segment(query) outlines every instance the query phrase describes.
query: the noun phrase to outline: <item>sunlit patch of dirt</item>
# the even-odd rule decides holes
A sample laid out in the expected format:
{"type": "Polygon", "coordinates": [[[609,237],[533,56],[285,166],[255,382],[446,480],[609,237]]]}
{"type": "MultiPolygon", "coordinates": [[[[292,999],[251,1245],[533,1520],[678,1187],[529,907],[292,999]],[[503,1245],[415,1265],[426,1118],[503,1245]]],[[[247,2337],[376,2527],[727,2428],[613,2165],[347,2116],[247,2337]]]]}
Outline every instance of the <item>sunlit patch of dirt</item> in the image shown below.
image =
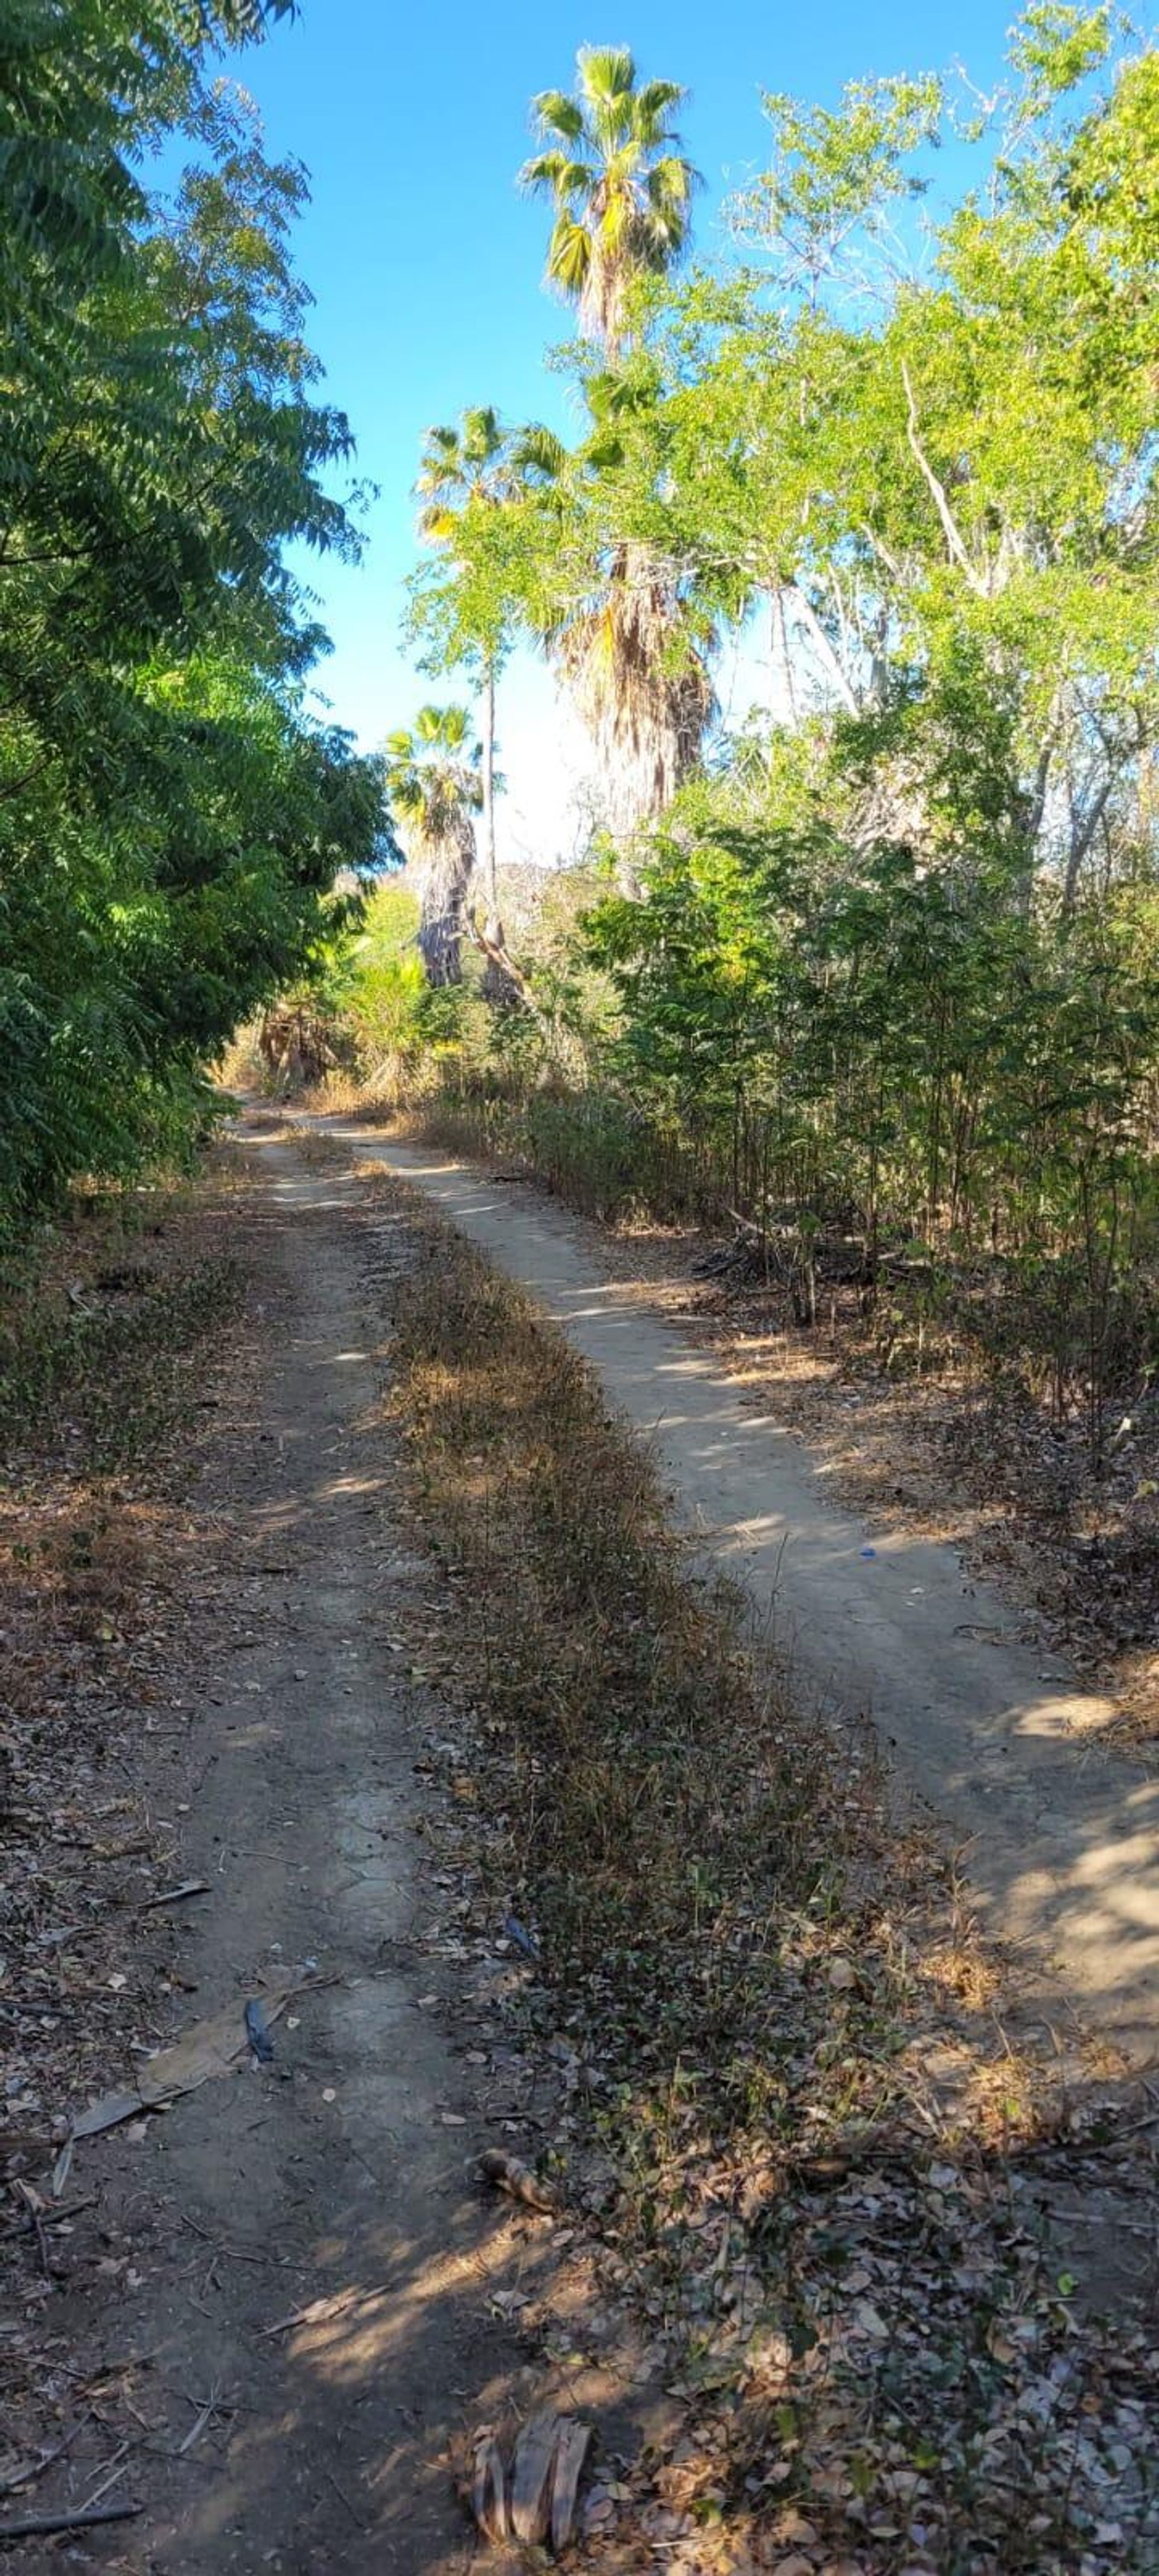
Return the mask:
{"type": "Polygon", "coordinates": [[[913,1352],[862,1309],[858,1290],[848,1282],[820,1283],[817,1325],[807,1330],[796,1321],[784,1287],[751,1279],[738,1283],[698,1274],[715,1249],[697,1230],[644,1224],[611,1232],[577,1217],[602,1265],[619,1281],[625,1294],[682,1323],[698,1343],[723,1358],[756,1406],[774,1409],[831,1480],[834,1496],[871,1524],[949,1543],[960,1550],[968,1570],[998,1586],[1010,1603],[1009,1633],[1025,1635],[1118,1703],[1114,1737],[1141,1749],[1159,1740],[1159,1394],[1111,1411],[1105,1454],[1097,1472],[1090,1460],[1086,1423],[1074,1412],[1060,1424],[1047,1404],[984,1364],[981,1353],[929,1351],[918,1369],[913,1352]]]}

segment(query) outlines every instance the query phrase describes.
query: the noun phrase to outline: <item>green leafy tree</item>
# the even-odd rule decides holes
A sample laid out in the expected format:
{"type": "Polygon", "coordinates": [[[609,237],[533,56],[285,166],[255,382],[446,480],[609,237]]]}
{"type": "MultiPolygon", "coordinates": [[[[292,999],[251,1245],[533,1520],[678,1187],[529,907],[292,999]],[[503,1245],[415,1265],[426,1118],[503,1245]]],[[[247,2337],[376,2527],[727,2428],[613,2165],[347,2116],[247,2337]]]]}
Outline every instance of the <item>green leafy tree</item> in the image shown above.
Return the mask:
{"type": "Polygon", "coordinates": [[[218,45],[282,12],[152,5],[148,0],[16,0],[0,31],[0,318],[8,358],[0,401],[0,1028],[4,1033],[0,1224],[17,1228],[82,1170],[127,1173],[203,1119],[207,1095],[200,1069],[237,1022],[308,958],[336,871],[371,860],[382,824],[381,769],[306,715],[301,678],[322,639],[282,559],[289,538],[356,554],[355,527],[326,480],[351,452],[345,419],[317,400],[288,237],[304,191],[299,171],[265,161],[250,111],[216,78],[218,45]],[[183,139],[198,157],[171,204],[150,200],[141,175],[154,146],[183,139]]]}
{"type": "Polygon", "coordinates": [[[491,407],[473,407],[463,413],[460,425],[439,425],[428,431],[416,487],[421,500],[420,533],[445,549],[454,566],[455,642],[459,658],[477,660],[481,667],[483,710],[482,753],[482,826],[489,915],[488,936],[502,946],[496,870],[495,791],[497,678],[510,640],[510,619],[501,584],[478,577],[488,563],[487,514],[508,507],[519,491],[519,476],[511,440],[491,407]],[[471,522],[484,518],[484,544],[473,553],[470,541],[471,522]]]}
{"type": "MultiPolygon", "coordinates": [[[[586,711],[624,841],[641,813],[653,823],[630,857],[648,899],[592,906],[580,952],[608,1006],[586,1023],[586,1087],[572,1102],[529,1093],[518,1139],[587,1204],[737,1210],[797,1244],[794,1292],[808,1316],[818,1229],[859,1230],[869,1297],[883,1244],[921,1234],[930,1315],[963,1251],[993,1292],[958,1317],[1065,1417],[1081,1397],[1097,1462],[1107,1386],[1145,1377],[1154,1311],[1159,699],[1156,409],[1159,57],[1102,11],[1036,0],[1012,32],[1008,79],[985,105],[926,75],[852,84],[832,110],[772,95],[770,164],[732,209],[749,267],[672,279],[642,261],[615,300],[596,259],[583,99],[547,101],[554,142],[534,180],[556,203],[555,279],[577,297],[590,338],[610,311],[609,351],[570,353],[588,414],[574,448],[537,429],[517,442],[522,489],[475,558],[525,629],[544,638],[586,711]],[[777,700],[703,757],[709,631],[759,611],[769,617],[777,700]],[[977,153],[976,185],[917,232],[915,211],[944,122],[977,153]]],[[[512,1141],[511,1070],[495,1057],[496,1096],[512,1141]]]]}
{"type": "Polygon", "coordinates": [[[770,166],[733,198],[727,211],[733,231],[746,249],[756,247],[774,262],[778,286],[817,311],[827,285],[849,282],[851,270],[861,285],[896,274],[905,252],[890,222],[896,206],[923,194],[924,180],[909,164],[922,146],[937,140],[943,104],[943,84],[935,75],[857,81],[847,85],[837,110],[805,104],[784,93],[766,93],[763,104],[774,136],[770,166]]]}

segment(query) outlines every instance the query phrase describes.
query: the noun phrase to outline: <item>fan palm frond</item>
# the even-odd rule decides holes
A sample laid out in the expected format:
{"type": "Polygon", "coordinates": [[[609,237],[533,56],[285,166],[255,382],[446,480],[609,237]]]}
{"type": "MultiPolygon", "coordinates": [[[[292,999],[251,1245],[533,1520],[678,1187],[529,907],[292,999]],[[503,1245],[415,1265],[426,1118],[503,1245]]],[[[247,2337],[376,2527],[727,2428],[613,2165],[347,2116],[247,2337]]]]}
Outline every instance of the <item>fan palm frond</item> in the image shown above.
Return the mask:
{"type": "Polygon", "coordinates": [[[593,249],[590,235],[583,224],[562,213],[557,219],[550,237],[547,266],[549,278],[572,299],[582,297],[592,267],[593,249]]]}
{"type": "Polygon", "coordinates": [[[560,149],[533,155],[523,166],[518,176],[518,184],[528,192],[542,191],[551,194],[558,204],[567,204],[591,194],[599,174],[590,162],[570,156],[560,149]]]}
{"type": "Polygon", "coordinates": [[[688,95],[678,83],[656,79],[638,86],[634,57],[627,47],[583,47],[577,57],[577,92],[543,91],[533,102],[533,118],[540,138],[559,138],[525,162],[519,180],[526,190],[549,195],[556,209],[547,258],[548,283],[578,307],[581,328],[615,355],[622,339],[632,277],[671,266],[688,246],[691,198],[699,176],[682,154],[671,119],[688,95]]]}
{"type": "Polygon", "coordinates": [[[522,476],[531,477],[543,482],[557,482],[565,471],[569,453],[564,443],[543,424],[530,424],[517,434],[513,448],[514,460],[522,476]]]}
{"type": "Polygon", "coordinates": [[[672,81],[657,79],[644,84],[636,93],[634,116],[634,129],[640,142],[653,146],[670,139],[667,121],[672,111],[682,109],[690,95],[685,87],[672,81]]]}
{"type": "Polygon", "coordinates": [[[578,102],[562,90],[548,90],[537,95],[532,102],[533,118],[538,129],[542,134],[553,133],[565,140],[578,140],[583,132],[583,112],[578,102]]]}

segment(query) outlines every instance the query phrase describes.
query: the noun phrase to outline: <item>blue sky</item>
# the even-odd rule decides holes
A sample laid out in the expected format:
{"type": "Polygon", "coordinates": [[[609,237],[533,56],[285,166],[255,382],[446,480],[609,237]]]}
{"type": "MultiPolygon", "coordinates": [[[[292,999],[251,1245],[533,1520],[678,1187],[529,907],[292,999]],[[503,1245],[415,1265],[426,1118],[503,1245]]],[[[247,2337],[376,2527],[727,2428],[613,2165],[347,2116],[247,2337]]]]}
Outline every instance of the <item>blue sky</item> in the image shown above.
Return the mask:
{"type": "MultiPolygon", "coordinates": [[[[698,248],[712,253],[722,197],[762,163],[761,89],[784,89],[834,103],[845,80],[869,73],[945,67],[959,53],[976,79],[995,78],[1012,9],[980,0],[967,16],[948,0],[883,0],[873,15],[845,0],[778,11],[743,0],[712,10],[680,0],[635,0],[627,12],[502,0],[488,12],[449,0],[436,10],[365,0],[302,0],[300,17],[241,60],[238,74],[261,108],[269,151],[296,155],[310,171],[313,204],[299,232],[298,263],[316,298],[311,337],[327,369],[327,395],[348,411],[358,444],[358,470],[380,487],[362,568],[315,567],[312,574],[335,650],[317,675],[336,716],[372,748],[428,696],[455,692],[414,674],[397,643],[403,580],[415,557],[413,483],[423,429],[474,402],[492,402],[509,418],[550,417],[566,428],[562,389],[543,370],[544,352],[568,330],[560,308],[541,288],[548,210],[518,194],[514,176],[529,147],[527,109],[533,91],[570,84],[580,43],[630,42],[643,73],[679,78],[693,93],[682,123],[687,147],[708,183],[697,213],[698,248]]],[[[506,685],[501,713],[511,855],[549,855],[558,768],[577,756],[546,676],[521,656],[506,685]]]]}

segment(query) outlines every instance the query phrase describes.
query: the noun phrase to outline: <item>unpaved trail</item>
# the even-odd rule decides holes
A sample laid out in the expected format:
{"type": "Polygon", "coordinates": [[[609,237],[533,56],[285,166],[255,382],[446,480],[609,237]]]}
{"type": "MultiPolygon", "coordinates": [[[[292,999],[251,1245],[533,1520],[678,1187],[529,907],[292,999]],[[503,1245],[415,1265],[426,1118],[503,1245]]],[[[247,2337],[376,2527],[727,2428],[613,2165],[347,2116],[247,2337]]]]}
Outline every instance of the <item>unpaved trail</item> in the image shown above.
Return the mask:
{"type": "Polygon", "coordinates": [[[1095,1738],[1113,1710],[1018,1637],[1016,1614],[995,1592],[966,1578],[952,1548],[878,1526],[870,1531],[835,1504],[807,1454],[770,1412],[756,1413],[722,1365],[641,1304],[631,1288],[602,1270],[586,1231],[538,1194],[333,1114],[308,1123],[420,1188],[478,1247],[537,1297],[600,1377],[610,1400],[650,1441],[678,1512],[775,1627],[800,1683],[839,1712],[870,1717],[897,1776],[947,1822],[961,1846],[968,1893],[988,1935],[1011,1945],[1043,2010],[1056,2019],[1074,2007],[1085,2032],[1139,2066],[1159,2050],[1159,1780],[1095,1738]]]}
{"type": "MultiPolygon", "coordinates": [[[[142,2519],[65,2543],[73,2563],[177,2576],[284,2570],[291,2576],[364,2576],[461,2566],[471,2547],[449,2457],[455,2439],[520,2390],[520,2357],[488,2302],[514,2272],[533,2278],[542,2236],[482,2202],[468,2170],[498,2113],[429,2008],[448,1979],[470,1992],[472,1969],[424,1955],[423,1931],[439,1892],[421,1888],[414,1855],[422,1708],[390,1650],[392,1622],[421,1606],[431,1575],[392,1543],[384,1434],[362,1423],[379,1381],[367,1344],[356,1185],[309,1175],[293,1149],[251,1126],[244,1146],[266,1174],[268,1193],[242,1203],[238,1221],[259,1259],[267,1357],[256,1423],[225,1426],[208,1506],[229,1523],[230,1635],[207,1618],[207,1705],[163,1795],[189,1804],[183,1863],[212,1882],[210,1899],[182,1910],[180,2027],[260,1992],[262,1979],[296,1973],[305,1986],[275,2030],[276,2060],[209,2081],[161,2117],[83,2144],[69,2190],[101,2189],[102,2211],[129,2235],[135,2268],[100,2319],[74,2318],[81,2378],[134,2356],[128,2466],[113,2491],[144,2503],[142,2519]],[[333,2312],[293,2330],[282,2321],[321,2298],[333,2312]]],[[[20,2567],[59,2566],[59,2546],[25,2543],[20,2567]]],[[[89,2472],[49,2503],[89,2494],[89,2472]]],[[[378,1265],[391,1259],[389,1226],[375,1243],[378,1265]]]]}

